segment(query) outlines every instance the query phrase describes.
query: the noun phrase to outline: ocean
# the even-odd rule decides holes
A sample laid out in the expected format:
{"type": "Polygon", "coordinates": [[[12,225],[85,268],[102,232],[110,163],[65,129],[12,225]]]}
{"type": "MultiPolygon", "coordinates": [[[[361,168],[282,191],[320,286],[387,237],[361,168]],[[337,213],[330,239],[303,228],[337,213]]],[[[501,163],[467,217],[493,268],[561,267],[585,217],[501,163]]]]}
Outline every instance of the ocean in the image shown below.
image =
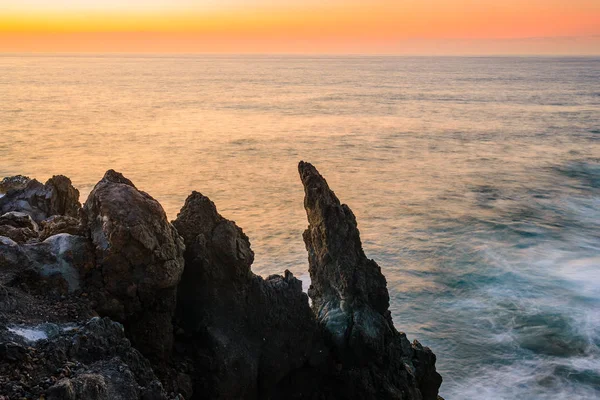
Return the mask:
{"type": "Polygon", "coordinates": [[[494,57],[489,58],[433,57],[154,56],[112,55],[60,56],[0,55],[0,177],[22,173],[43,181],[56,173],[69,176],[85,197],[107,169],[116,169],[160,202],[173,220],[192,189],[211,197],[224,217],[235,220],[249,236],[256,255],[253,271],[264,276],[289,269],[307,285],[307,256],[301,236],[307,225],[297,164],[301,159],[315,164],[335,192],[356,214],[366,254],[377,261],[386,275],[395,327],[434,350],[444,382],[440,394],[446,399],[588,399],[600,397],[600,58],[494,57]]]}

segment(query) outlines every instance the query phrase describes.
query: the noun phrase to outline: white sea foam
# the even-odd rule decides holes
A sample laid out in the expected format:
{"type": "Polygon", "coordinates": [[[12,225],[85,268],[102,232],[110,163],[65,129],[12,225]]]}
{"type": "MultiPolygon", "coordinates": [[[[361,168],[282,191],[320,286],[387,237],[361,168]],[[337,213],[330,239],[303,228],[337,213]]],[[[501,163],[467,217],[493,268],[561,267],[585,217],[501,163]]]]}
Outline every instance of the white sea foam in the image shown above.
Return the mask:
{"type": "Polygon", "coordinates": [[[26,340],[32,342],[36,342],[42,340],[48,339],[47,333],[43,330],[39,328],[35,327],[30,328],[18,327],[8,327],[8,330],[13,333],[24,338],[26,340]]]}
{"type": "MultiPolygon", "coordinates": [[[[525,361],[505,366],[490,366],[479,369],[478,373],[458,382],[453,382],[448,391],[442,390],[440,394],[447,400],[469,400],[473,399],[486,400],[542,399],[553,400],[584,400],[597,398],[598,393],[592,386],[575,384],[563,376],[556,376],[556,369],[564,366],[569,368],[573,362],[567,359],[564,363],[560,361],[555,362],[539,363],[539,361],[525,361]]],[[[591,366],[598,366],[597,362],[591,362],[591,366]]]]}
{"type": "Polygon", "coordinates": [[[307,293],[309,288],[311,284],[311,279],[309,274],[303,274],[297,277],[302,283],[302,288],[305,293],[307,293]]]}

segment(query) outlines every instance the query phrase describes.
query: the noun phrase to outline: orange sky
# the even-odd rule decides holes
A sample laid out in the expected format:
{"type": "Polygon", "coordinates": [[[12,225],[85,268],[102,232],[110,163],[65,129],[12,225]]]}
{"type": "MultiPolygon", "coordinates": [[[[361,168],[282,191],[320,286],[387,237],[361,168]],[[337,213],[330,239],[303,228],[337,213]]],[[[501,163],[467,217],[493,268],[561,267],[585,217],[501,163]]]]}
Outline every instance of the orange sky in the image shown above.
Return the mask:
{"type": "Polygon", "coordinates": [[[146,52],[273,53],[369,53],[398,54],[497,54],[516,53],[545,54],[600,54],[600,0],[494,0],[373,0],[369,1],[313,0],[102,0],[0,0],[0,52],[146,52]]]}

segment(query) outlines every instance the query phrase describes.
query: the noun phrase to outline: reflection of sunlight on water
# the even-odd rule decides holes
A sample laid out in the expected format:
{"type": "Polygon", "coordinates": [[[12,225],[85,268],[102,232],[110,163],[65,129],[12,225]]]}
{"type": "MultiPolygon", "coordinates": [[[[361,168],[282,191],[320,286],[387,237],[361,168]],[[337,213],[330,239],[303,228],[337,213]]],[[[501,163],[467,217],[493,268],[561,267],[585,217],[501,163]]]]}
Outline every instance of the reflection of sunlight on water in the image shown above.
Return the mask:
{"type": "Polygon", "coordinates": [[[0,176],[24,174],[44,181],[55,173],[70,176],[84,199],[106,170],[114,167],[162,203],[169,217],[174,219],[188,194],[195,189],[211,198],[225,217],[235,220],[250,238],[256,257],[253,272],[266,276],[289,269],[308,288],[307,254],[301,236],[307,224],[303,206],[303,191],[297,175],[297,162],[302,159],[315,163],[337,194],[356,214],[366,254],[377,261],[386,276],[390,291],[390,308],[398,329],[434,348],[444,379],[441,393],[447,400],[477,398],[589,398],[596,378],[584,372],[598,362],[599,324],[598,226],[600,169],[597,158],[600,142],[589,129],[600,125],[596,97],[591,91],[600,76],[596,61],[586,59],[460,58],[348,58],[216,57],[201,56],[184,58],[88,57],[0,57],[0,75],[8,82],[0,93],[0,102],[22,112],[0,111],[0,147],[3,151],[0,176]],[[561,358],[547,354],[562,352],[572,342],[579,351],[561,358]]]}

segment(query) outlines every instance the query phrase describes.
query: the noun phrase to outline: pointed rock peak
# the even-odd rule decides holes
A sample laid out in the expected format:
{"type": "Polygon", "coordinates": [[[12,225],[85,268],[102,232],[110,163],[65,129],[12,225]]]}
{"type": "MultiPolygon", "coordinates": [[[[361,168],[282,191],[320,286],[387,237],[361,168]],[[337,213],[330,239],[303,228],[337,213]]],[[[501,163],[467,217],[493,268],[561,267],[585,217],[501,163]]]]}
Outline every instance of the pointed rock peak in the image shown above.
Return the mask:
{"type": "Polygon", "coordinates": [[[301,180],[304,186],[306,195],[305,200],[305,207],[317,205],[317,202],[324,206],[328,205],[339,206],[340,202],[336,195],[329,187],[326,180],[323,177],[313,165],[307,162],[301,161],[298,167],[301,180]]]}
{"type": "Polygon", "coordinates": [[[135,188],[135,185],[128,179],[122,174],[113,170],[114,169],[109,169],[105,174],[101,181],[106,182],[121,184],[124,184],[135,188]]]}
{"type": "Polygon", "coordinates": [[[71,179],[63,175],[55,175],[46,182],[46,185],[63,186],[68,186],[72,185],[72,183],[71,179]]]}
{"type": "Polygon", "coordinates": [[[299,173],[305,189],[305,198],[304,203],[309,223],[308,227],[303,236],[309,256],[309,271],[312,283],[309,292],[317,318],[329,333],[334,344],[338,349],[352,348],[358,353],[367,353],[376,349],[383,337],[393,330],[389,310],[389,297],[385,278],[377,264],[366,257],[363,251],[355,216],[347,205],[341,203],[328,186],[325,180],[311,164],[303,162],[299,163],[299,173]]]}
{"type": "Polygon", "coordinates": [[[223,217],[219,214],[215,205],[209,198],[198,192],[194,191],[186,200],[184,205],[173,224],[184,240],[190,252],[195,252],[209,258],[214,257],[218,258],[220,262],[225,262],[244,272],[241,274],[245,276],[250,272],[250,266],[254,259],[254,254],[251,249],[249,239],[235,223],[223,217]],[[199,241],[199,237],[204,238],[199,241]]]}
{"type": "Polygon", "coordinates": [[[186,200],[184,205],[178,214],[176,220],[171,221],[183,238],[187,246],[192,246],[197,240],[198,235],[203,235],[207,237],[211,237],[216,226],[227,220],[218,213],[216,206],[209,198],[194,190],[186,200]]]}

